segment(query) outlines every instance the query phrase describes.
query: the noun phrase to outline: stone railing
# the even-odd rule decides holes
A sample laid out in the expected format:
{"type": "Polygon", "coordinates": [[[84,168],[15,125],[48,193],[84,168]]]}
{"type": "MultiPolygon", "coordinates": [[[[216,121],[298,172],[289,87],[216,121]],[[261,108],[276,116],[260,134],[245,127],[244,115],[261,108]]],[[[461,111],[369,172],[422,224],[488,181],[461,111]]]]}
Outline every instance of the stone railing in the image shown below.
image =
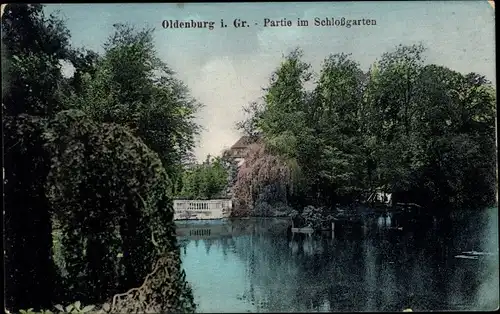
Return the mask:
{"type": "Polygon", "coordinates": [[[221,219],[229,216],[232,208],[232,201],[229,199],[218,199],[216,200],[174,200],[174,220],[195,219],[221,219]]]}

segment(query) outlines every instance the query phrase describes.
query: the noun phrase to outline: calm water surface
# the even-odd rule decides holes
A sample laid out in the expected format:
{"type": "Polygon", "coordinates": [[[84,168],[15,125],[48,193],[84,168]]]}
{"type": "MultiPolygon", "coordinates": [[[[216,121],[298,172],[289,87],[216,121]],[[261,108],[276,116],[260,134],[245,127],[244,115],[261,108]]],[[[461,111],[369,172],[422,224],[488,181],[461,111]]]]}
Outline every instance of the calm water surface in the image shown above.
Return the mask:
{"type": "Polygon", "coordinates": [[[399,222],[394,218],[374,217],[367,227],[357,232],[338,229],[334,236],[328,233],[310,238],[287,235],[288,220],[280,219],[243,219],[223,221],[177,222],[178,239],[181,245],[183,266],[188,280],[192,285],[199,312],[367,311],[400,311],[409,307],[415,311],[428,310],[495,310],[498,306],[499,287],[498,258],[498,219],[496,214],[476,214],[474,219],[456,219],[452,222],[438,223],[431,219],[429,223],[412,224],[399,222]],[[492,256],[474,259],[461,259],[454,256],[471,250],[493,252],[492,256]],[[403,225],[403,231],[391,228],[403,225]]]}

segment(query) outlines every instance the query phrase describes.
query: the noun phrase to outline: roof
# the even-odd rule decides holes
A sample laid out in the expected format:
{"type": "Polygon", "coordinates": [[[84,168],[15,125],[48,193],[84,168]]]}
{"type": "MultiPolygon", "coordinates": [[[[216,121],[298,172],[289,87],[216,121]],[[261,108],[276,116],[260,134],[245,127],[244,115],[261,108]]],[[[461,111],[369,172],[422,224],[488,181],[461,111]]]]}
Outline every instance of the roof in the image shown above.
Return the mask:
{"type": "Polygon", "coordinates": [[[229,149],[238,149],[247,148],[247,147],[255,142],[256,141],[249,136],[243,136],[229,149]]]}

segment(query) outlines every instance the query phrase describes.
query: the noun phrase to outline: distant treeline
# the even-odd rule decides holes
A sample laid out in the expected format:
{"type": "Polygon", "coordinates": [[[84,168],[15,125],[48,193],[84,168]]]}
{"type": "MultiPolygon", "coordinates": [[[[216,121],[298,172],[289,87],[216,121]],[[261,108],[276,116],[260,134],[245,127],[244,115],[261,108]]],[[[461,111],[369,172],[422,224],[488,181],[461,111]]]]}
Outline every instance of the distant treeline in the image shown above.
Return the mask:
{"type": "Polygon", "coordinates": [[[337,204],[358,202],[377,189],[392,193],[395,201],[412,202],[442,213],[455,209],[477,209],[495,204],[495,169],[496,165],[495,126],[496,106],[495,89],[484,76],[476,73],[462,74],[442,66],[424,63],[424,49],[423,45],[397,46],[393,51],[384,54],[366,72],[347,54],[333,54],[325,59],[319,75],[312,72],[309,64],[304,61],[301,50],[297,49],[287,55],[272,76],[261,100],[250,104],[245,110],[249,116],[237,126],[249,135],[264,140],[251,147],[248,158],[239,170],[234,190],[241,214],[248,213],[260,202],[287,204],[302,208],[306,205],[333,207],[337,204]]]}
{"type": "Polygon", "coordinates": [[[205,161],[201,163],[194,163],[186,167],[176,186],[177,191],[176,198],[189,199],[204,199],[225,198],[229,197],[230,189],[231,189],[237,168],[236,162],[225,154],[222,157],[218,156],[217,157],[207,156],[205,161]]]}

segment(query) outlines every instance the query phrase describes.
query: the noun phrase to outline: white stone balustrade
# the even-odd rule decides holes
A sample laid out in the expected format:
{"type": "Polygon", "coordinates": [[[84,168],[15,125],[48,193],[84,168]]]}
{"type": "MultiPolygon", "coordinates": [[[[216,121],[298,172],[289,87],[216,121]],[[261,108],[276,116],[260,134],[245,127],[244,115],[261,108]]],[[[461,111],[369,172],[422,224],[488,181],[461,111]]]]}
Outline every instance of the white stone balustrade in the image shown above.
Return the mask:
{"type": "Polygon", "coordinates": [[[229,199],[218,199],[214,200],[174,200],[174,220],[197,219],[220,219],[224,218],[229,217],[232,207],[232,201],[229,199]]]}

